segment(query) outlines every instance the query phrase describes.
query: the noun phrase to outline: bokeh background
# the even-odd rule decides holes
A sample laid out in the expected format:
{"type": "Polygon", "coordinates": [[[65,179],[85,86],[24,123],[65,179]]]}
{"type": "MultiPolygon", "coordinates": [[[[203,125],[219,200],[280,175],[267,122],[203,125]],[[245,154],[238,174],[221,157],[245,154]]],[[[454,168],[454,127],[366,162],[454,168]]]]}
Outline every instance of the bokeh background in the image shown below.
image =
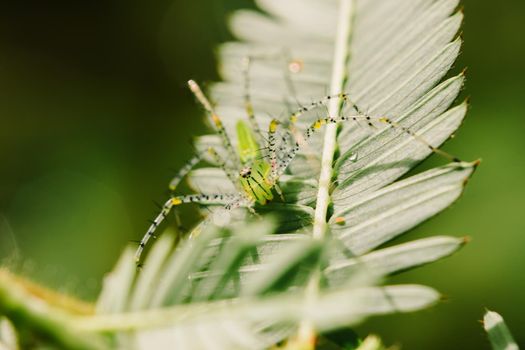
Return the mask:
{"type": "MultiPolygon", "coordinates": [[[[96,296],[102,275],[109,270],[126,243],[141,236],[156,211],[153,200],[164,200],[167,180],[191,153],[190,137],[206,132],[201,112],[185,88],[186,80],[212,81],[217,78],[213,47],[230,38],[225,23],[228,13],[241,6],[254,6],[247,0],[68,1],[4,0],[0,4],[0,255],[4,262],[26,275],[53,287],[91,300],[96,296]]],[[[521,0],[464,0],[465,14],[463,52],[455,70],[468,66],[468,81],[464,95],[471,95],[471,110],[457,137],[446,145],[446,149],[466,159],[482,158],[483,162],[460,200],[449,209],[405,236],[410,239],[436,234],[469,235],[473,240],[465,249],[447,260],[392,278],[392,282],[417,282],[434,286],[448,297],[445,302],[429,310],[413,314],[389,316],[370,320],[357,329],[363,334],[370,332],[378,333],[390,344],[399,343],[406,349],[489,349],[480,322],[485,307],[497,310],[505,316],[519,343],[525,347],[525,67],[525,2],[521,0]]],[[[422,167],[440,163],[440,159],[432,159],[422,167]]]]}

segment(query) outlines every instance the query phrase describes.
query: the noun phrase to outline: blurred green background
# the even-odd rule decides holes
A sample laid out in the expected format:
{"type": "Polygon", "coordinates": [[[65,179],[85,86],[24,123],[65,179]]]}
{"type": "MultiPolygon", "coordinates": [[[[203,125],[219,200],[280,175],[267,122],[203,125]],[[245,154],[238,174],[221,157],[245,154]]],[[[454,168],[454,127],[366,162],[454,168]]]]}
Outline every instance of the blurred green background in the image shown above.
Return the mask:
{"type": "MultiPolygon", "coordinates": [[[[140,238],[156,210],[152,200],[164,200],[167,180],[191,153],[190,136],[206,132],[200,110],[184,86],[189,77],[205,82],[217,78],[212,47],[230,38],[224,22],[227,14],[239,6],[252,6],[247,0],[125,1],[3,0],[0,6],[0,253],[6,263],[34,279],[85,298],[94,298],[100,286],[101,277],[109,270],[126,242],[140,238]]],[[[429,310],[413,314],[389,316],[368,321],[357,330],[378,333],[390,344],[399,342],[406,349],[489,349],[480,322],[485,307],[499,311],[505,316],[519,343],[525,347],[525,199],[525,39],[525,0],[492,1],[464,0],[466,18],[463,30],[465,45],[455,70],[468,66],[468,79],[465,94],[472,97],[471,109],[463,126],[446,148],[464,159],[483,158],[482,163],[462,198],[447,211],[409,233],[404,240],[436,234],[469,235],[473,241],[464,250],[445,261],[392,278],[392,282],[416,282],[434,286],[447,296],[447,301],[429,310]]]]}

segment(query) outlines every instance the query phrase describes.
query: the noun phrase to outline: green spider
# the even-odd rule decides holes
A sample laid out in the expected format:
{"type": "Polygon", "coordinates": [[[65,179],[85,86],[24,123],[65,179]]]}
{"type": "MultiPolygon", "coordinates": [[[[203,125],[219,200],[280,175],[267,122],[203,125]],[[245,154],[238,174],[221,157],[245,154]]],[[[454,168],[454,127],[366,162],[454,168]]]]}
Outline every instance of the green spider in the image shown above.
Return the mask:
{"type": "MultiPolygon", "coordinates": [[[[207,98],[195,81],[190,80],[187,85],[209,115],[213,125],[222,142],[228,161],[212,147],[208,148],[207,153],[224,172],[236,189],[238,193],[193,194],[172,196],[162,207],[161,211],[152,222],[140,243],[135,256],[136,262],[140,263],[141,255],[150,238],[155,237],[155,231],[174,207],[188,203],[195,203],[207,205],[222,204],[227,211],[243,206],[255,214],[254,205],[265,205],[278,196],[284,201],[283,193],[279,185],[279,179],[285,172],[301,148],[301,144],[309,140],[323,125],[348,121],[361,122],[373,128],[373,122],[384,124],[400,130],[426,146],[432,151],[453,161],[460,160],[431,145],[416,133],[386,117],[371,117],[361,112],[357,106],[350,101],[348,94],[342,93],[325,97],[300,108],[290,115],[286,123],[287,137],[282,137],[278,146],[277,130],[282,123],[276,119],[272,119],[268,127],[266,139],[261,131],[255,117],[249,93],[245,92],[244,101],[248,121],[240,120],[236,122],[236,130],[237,147],[235,148],[220,118],[207,98]],[[301,137],[296,137],[291,143],[288,138],[292,137],[295,124],[300,116],[309,111],[324,105],[331,99],[340,99],[340,103],[350,103],[358,114],[352,115],[330,116],[317,119],[305,130],[301,137]]],[[[173,193],[179,184],[192,169],[205,158],[203,154],[197,154],[182,168],[170,183],[170,189],[173,193]]],[[[248,58],[245,66],[250,67],[248,58]]],[[[248,74],[245,67],[245,80],[248,74]]],[[[249,88],[246,82],[245,89],[249,88]]]]}

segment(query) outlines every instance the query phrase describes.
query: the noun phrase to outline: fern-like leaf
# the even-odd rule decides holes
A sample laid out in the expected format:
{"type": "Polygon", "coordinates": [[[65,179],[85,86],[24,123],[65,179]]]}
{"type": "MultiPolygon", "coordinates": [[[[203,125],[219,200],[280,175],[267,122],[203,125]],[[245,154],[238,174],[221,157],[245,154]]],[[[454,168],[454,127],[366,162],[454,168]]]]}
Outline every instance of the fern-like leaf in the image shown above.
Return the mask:
{"type": "MultiPolygon", "coordinates": [[[[440,297],[433,289],[421,286],[373,286],[385,276],[435,261],[451,254],[462,246],[465,240],[451,237],[434,237],[374,251],[378,247],[441,211],[460,196],[477,163],[456,162],[395,182],[433,151],[401,128],[387,127],[372,128],[354,123],[328,125],[324,133],[311,138],[279,181],[284,191],[285,202],[256,207],[259,214],[272,213],[275,221],[235,225],[229,228],[206,227],[196,239],[183,242],[171,253],[172,238],[164,237],[155,244],[140,275],[135,276],[129,251],[124,254],[116,269],[109,277],[99,302],[99,316],[76,324],[83,329],[105,331],[133,331],[139,346],[175,344],[182,348],[264,348],[291,335],[305,324],[319,332],[353,324],[367,316],[398,311],[411,311],[433,304],[440,297]]],[[[223,82],[214,84],[210,92],[228,133],[235,136],[235,122],[246,117],[244,108],[245,80],[240,63],[247,57],[254,57],[249,75],[255,118],[265,129],[272,116],[287,115],[298,105],[305,105],[327,94],[348,93],[354,105],[331,99],[327,106],[305,113],[296,125],[301,131],[320,113],[336,116],[356,113],[354,106],[376,118],[385,117],[409,129],[435,147],[440,146],[461,124],[467,110],[466,102],[450,108],[463,85],[464,73],[442,80],[459,54],[461,40],[457,35],[462,19],[457,0],[365,0],[257,0],[260,11],[237,11],[231,19],[232,32],[242,41],[223,44],[219,50],[223,82]],[[288,70],[290,62],[301,67],[296,73],[288,70]]],[[[235,192],[234,188],[219,168],[209,167],[193,171],[189,176],[190,185],[201,190],[235,192]]],[[[221,155],[226,152],[217,136],[207,135],[196,139],[196,148],[203,152],[212,145],[221,155]]]]}

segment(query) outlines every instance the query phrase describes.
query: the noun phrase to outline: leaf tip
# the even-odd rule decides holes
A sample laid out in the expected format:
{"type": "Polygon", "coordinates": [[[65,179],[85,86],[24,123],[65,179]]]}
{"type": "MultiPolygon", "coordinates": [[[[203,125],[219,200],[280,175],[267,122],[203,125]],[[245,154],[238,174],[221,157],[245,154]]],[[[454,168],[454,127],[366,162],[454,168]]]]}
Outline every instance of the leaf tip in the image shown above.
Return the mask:
{"type": "Polygon", "coordinates": [[[486,309],[486,310],[482,323],[485,329],[488,330],[492,328],[498,324],[503,322],[503,318],[496,312],[486,309]]]}
{"type": "Polygon", "coordinates": [[[443,294],[439,294],[439,302],[446,302],[450,301],[450,299],[448,295],[443,294]]]}
{"type": "Polygon", "coordinates": [[[462,186],[465,187],[468,183],[473,174],[481,162],[481,159],[478,159],[472,162],[465,162],[463,163],[465,168],[472,168],[472,172],[471,170],[468,175],[464,178],[462,186]]]}
{"type": "Polygon", "coordinates": [[[463,103],[467,106],[467,109],[470,109],[471,105],[471,97],[469,96],[467,96],[464,101],[463,103]]]}
{"type": "Polygon", "coordinates": [[[469,236],[465,236],[461,238],[462,242],[460,243],[463,245],[465,245],[471,242],[472,240],[473,239],[469,236]]]}

